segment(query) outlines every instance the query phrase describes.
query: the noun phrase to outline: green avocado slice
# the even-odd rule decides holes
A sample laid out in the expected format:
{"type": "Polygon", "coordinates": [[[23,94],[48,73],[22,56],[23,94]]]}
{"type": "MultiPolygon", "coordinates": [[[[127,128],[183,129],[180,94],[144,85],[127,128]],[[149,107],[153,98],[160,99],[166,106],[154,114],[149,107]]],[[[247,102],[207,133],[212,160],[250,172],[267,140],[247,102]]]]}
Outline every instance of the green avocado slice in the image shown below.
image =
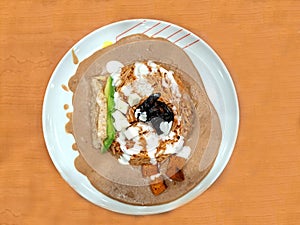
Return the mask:
{"type": "Polygon", "coordinates": [[[114,97],[115,89],[112,83],[112,77],[108,77],[104,91],[105,96],[107,100],[107,117],[106,134],[106,138],[103,143],[102,153],[103,151],[103,153],[107,151],[111,145],[115,138],[115,130],[113,124],[114,121],[113,120],[112,114],[114,110],[114,97]]]}

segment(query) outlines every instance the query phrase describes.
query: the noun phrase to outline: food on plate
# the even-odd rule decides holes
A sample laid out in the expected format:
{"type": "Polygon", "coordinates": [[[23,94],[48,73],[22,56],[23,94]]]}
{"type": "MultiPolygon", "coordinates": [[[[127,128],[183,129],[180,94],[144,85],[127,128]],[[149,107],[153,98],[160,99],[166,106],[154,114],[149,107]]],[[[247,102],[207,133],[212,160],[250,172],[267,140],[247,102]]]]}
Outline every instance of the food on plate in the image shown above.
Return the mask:
{"type": "Polygon", "coordinates": [[[174,44],[162,38],[150,38],[144,35],[138,34],[123,38],[116,43],[98,51],[84,61],[80,63],[75,75],[69,80],[69,87],[73,94],[73,103],[72,130],[80,154],[75,161],[76,168],[82,173],[87,176],[93,186],[106,195],[117,200],[130,204],[139,205],[156,205],[175,200],[188,192],[198,184],[210,170],[218,152],[220,142],[222,137],[220,123],[216,112],[209,100],[197,70],[188,56],[183,50],[174,44]]]}

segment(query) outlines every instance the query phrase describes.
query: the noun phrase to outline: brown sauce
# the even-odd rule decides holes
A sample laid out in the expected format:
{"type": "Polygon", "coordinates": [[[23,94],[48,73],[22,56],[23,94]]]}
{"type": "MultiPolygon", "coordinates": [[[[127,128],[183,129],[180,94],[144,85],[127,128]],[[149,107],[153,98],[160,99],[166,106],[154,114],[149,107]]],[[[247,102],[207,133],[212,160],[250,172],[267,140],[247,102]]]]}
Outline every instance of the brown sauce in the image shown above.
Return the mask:
{"type": "Polygon", "coordinates": [[[68,104],[64,104],[64,110],[68,110],[69,109],[69,105],[68,104]]]}
{"type": "Polygon", "coordinates": [[[63,84],[61,86],[63,90],[67,91],[68,93],[69,90],[67,86],[63,84]]]}
{"type": "Polygon", "coordinates": [[[72,56],[73,62],[74,64],[78,64],[79,62],[78,58],[75,53],[74,49],[72,49],[72,56]]]}
{"type": "Polygon", "coordinates": [[[74,150],[78,150],[78,147],[76,142],[72,144],[72,149],[74,150]]]}
{"type": "Polygon", "coordinates": [[[65,127],[65,131],[68,133],[73,134],[72,118],[72,113],[70,112],[69,111],[66,115],[69,120],[66,124],[65,127]]]}

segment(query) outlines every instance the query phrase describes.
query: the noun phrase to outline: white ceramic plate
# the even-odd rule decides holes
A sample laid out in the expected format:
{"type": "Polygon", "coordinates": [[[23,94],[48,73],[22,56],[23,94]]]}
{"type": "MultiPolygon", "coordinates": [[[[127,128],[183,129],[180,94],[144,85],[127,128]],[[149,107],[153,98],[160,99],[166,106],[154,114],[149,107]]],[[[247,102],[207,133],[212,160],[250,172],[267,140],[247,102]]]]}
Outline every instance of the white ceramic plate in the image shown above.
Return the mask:
{"type": "Polygon", "coordinates": [[[47,88],[44,99],[42,120],[44,136],[48,151],[53,162],[60,174],[73,188],[77,192],[82,196],[91,202],[106,209],[120,213],[136,215],[143,215],[160,213],[172,210],[194,199],[202,193],[218,178],[228,162],[233,150],[238,132],[239,118],[239,111],[237,95],[230,74],[221,60],[208,44],[191,32],[181,27],[167,22],[147,19],[136,19],[117,22],[98,29],[82,39],[69,50],[58,64],[52,75],[47,88]],[[182,197],[170,203],[154,206],[135,206],[122,203],[112,199],[99,192],[93,187],[85,176],[78,172],[74,166],[74,160],[78,153],[70,148],[74,142],[73,136],[65,132],[65,125],[68,120],[66,116],[66,112],[72,112],[72,92],[63,90],[62,85],[67,85],[69,79],[76,71],[78,64],[76,66],[72,60],[72,48],[81,61],[100,49],[108,42],[114,42],[123,37],[135,33],[143,33],[149,36],[166,38],[180,47],[188,54],[198,69],[207,91],[210,98],[217,111],[220,118],[223,136],[218,156],[213,167],[207,176],[192,190],[182,197]],[[71,107],[66,111],[63,104],[67,104],[71,107]]]}

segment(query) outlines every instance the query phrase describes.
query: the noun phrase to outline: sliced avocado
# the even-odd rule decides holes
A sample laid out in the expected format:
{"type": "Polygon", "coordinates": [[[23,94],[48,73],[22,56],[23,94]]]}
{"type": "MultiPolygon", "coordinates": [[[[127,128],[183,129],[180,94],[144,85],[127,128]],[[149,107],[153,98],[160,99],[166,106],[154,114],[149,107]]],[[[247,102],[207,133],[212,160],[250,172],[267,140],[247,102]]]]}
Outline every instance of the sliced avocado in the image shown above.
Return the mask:
{"type": "Polygon", "coordinates": [[[106,95],[107,103],[107,111],[109,112],[113,112],[114,108],[114,97],[115,89],[113,85],[112,86],[112,81],[113,81],[112,77],[108,77],[104,91],[105,97],[106,95]]]}
{"type": "Polygon", "coordinates": [[[113,124],[113,119],[111,115],[109,116],[108,114],[107,121],[107,126],[106,130],[107,136],[103,143],[103,145],[102,152],[106,152],[108,150],[115,138],[115,130],[113,124]]]}
{"type": "Polygon", "coordinates": [[[114,110],[114,97],[115,89],[113,85],[112,84],[112,78],[110,77],[108,77],[104,91],[107,101],[107,113],[106,138],[103,143],[103,145],[102,152],[106,152],[108,150],[115,138],[115,131],[113,123],[113,119],[112,114],[114,110]]]}

